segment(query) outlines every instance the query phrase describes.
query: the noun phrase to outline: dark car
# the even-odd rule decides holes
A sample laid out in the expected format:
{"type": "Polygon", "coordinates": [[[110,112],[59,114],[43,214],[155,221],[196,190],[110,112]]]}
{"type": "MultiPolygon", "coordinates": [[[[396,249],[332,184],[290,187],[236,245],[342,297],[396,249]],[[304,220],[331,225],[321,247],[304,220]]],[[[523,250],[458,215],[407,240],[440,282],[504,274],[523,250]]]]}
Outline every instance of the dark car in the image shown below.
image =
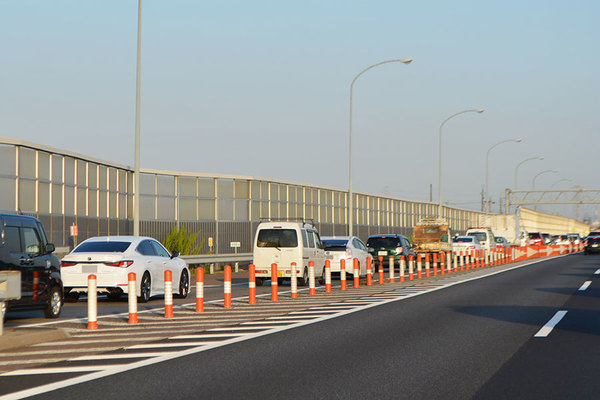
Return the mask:
{"type": "Polygon", "coordinates": [[[17,300],[10,300],[6,302],[6,309],[1,310],[3,318],[6,312],[21,310],[32,310],[39,309],[44,310],[46,317],[55,319],[59,316],[63,303],[63,288],[60,273],[60,261],[53,253],[55,246],[48,242],[42,223],[36,218],[22,215],[0,214],[0,233],[2,240],[0,244],[0,271],[21,271],[21,298],[17,300]]]}
{"type": "Polygon", "coordinates": [[[396,266],[401,256],[405,256],[406,261],[408,262],[408,257],[411,255],[415,256],[415,252],[407,237],[396,234],[387,234],[383,235],[373,235],[369,237],[366,244],[369,252],[374,261],[374,265],[378,265],[378,261],[379,255],[383,257],[383,266],[389,266],[389,257],[393,255],[396,266]]]}
{"type": "MultiPolygon", "coordinates": [[[[590,235],[587,237],[586,244],[584,248],[584,254],[599,253],[600,253],[600,234],[598,235],[590,235]]],[[[589,232],[592,233],[597,233],[595,232],[589,232]]]]}

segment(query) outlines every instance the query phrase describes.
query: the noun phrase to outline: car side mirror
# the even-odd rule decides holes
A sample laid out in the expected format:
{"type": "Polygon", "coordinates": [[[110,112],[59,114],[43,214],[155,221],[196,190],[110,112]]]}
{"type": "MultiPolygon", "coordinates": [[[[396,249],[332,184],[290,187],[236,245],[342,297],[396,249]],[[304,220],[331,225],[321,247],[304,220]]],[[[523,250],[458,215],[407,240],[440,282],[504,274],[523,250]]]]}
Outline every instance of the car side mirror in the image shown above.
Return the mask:
{"type": "Polygon", "coordinates": [[[174,251],[173,253],[172,251],[171,259],[178,257],[179,257],[180,253],[178,251],[174,251]]]}
{"type": "Polygon", "coordinates": [[[55,251],[55,245],[52,243],[47,243],[45,247],[45,252],[49,254],[55,251]]]}

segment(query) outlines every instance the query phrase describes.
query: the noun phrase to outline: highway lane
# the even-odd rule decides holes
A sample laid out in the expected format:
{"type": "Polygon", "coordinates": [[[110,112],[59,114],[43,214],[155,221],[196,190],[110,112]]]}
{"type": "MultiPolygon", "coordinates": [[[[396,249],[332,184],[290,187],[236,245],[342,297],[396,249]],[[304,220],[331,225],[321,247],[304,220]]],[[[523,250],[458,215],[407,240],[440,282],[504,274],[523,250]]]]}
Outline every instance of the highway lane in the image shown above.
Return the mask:
{"type": "Polygon", "coordinates": [[[40,395],[39,398],[76,399],[84,393],[87,398],[170,398],[174,395],[186,398],[351,398],[423,398],[430,399],[473,398],[586,398],[600,389],[600,384],[589,378],[594,356],[600,349],[596,336],[600,331],[597,321],[599,276],[593,274],[600,266],[600,256],[570,255],[549,260],[481,279],[474,280],[422,295],[388,303],[336,318],[235,343],[40,395]],[[561,309],[569,312],[546,338],[533,337],[561,309]],[[592,282],[585,291],[578,291],[587,280],[592,282]],[[560,376],[568,376],[568,384],[561,384],[560,376]]]}

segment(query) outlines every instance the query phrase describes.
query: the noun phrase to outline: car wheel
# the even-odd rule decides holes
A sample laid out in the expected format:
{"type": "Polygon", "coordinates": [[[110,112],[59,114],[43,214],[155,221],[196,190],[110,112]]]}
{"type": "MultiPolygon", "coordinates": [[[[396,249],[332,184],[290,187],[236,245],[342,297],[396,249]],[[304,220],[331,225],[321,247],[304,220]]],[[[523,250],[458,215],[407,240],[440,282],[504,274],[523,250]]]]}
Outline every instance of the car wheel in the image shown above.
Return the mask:
{"type": "Polygon", "coordinates": [[[188,296],[189,292],[189,286],[190,284],[188,274],[186,269],[183,269],[180,277],[179,290],[179,294],[176,296],[179,298],[185,298],[188,296]]]}
{"type": "Polygon", "coordinates": [[[309,281],[308,270],[309,269],[305,268],[302,276],[300,279],[300,285],[303,286],[307,286],[309,285],[309,281]]]}
{"type": "Polygon", "coordinates": [[[318,280],[319,285],[324,285],[325,283],[325,267],[323,267],[322,274],[321,276],[318,280]]]}
{"type": "Polygon", "coordinates": [[[62,308],[63,302],[63,297],[62,292],[58,286],[53,286],[50,292],[49,296],[49,300],[46,307],[44,311],[46,318],[58,318],[60,314],[62,308]]]}
{"type": "Polygon", "coordinates": [[[145,272],[142,278],[140,285],[140,295],[137,300],[141,303],[147,303],[151,296],[151,280],[150,276],[148,272],[145,272]]]}

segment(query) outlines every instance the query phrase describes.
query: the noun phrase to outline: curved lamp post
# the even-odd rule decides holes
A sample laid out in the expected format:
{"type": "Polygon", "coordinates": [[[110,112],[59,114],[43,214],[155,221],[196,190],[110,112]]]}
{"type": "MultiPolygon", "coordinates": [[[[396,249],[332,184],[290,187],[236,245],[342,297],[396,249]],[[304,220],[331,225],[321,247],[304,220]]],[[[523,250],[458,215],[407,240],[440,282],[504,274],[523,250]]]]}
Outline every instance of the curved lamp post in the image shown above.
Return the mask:
{"type": "Polygon", "coordinates": [[[471,112],[481,113],[485,111],[482,107],[481,109],[474,109],[462,111],[452,115],[443,121],[439,128],[439,157],[438,164],[439,162],[438,181],[439,200],[438,211],[438,217],[442,217],[442,129],[445,124],[451,119],[459,115],[471,112]]]}
{"type": "Polygon", "coordinates": [[[138,0],[138,19],[137,42],[137,56],[136,81],[135,134],[135,156],[134,179],[134,205],[133,209],[134,213],[133,217],[134,221],[133,232],[133,236],[139,236],[140,216],[140,96],[141,74],[141,35],[142,13],[142,0],[138,0]]]}
{"type": "Polygon", "coordinates": [[[563,178],[565,179],[561,179],[552,184],[550,188],[552,189],[556,185],[559,183],[564,182],[573,181],[573,179],[569,178],[563,178]]]}
{"type": "Polygon", "coordinates": [[[492,149],[501,144],[509,142],[514,142],[519,143],[523,140],[520,138],[516,138],[518,139],[509,139],[501,141],[495,144],[491,147],[488,150],[486,154],[486,169],[485,194],[486,200],[485,204],[486,206],[484,211],[489,212],[490,205],[490,201],[488,189],[489,185],[489,154],[492,149]]]}
{"type": "Polygon", "coordinates": [[[528,161],[533,160],[544,160],[544,157],[538,156],[539,157],[534,157],[528,158],[522,161],[516,166],[514,174],[514,190],[517,190],[517,176],[518,168],[523,164],[528,161]]]}
{"type": "Polygon", "coordinates": [[[555,169],[552,170],[546,170],[541,172],[534,176],[533,180],[532,181],[532,189],[536,190],[535,189],[535,182],[538,177],[543,174],[548,173],[556,173],[559,171],[555,169]]]}
{"type": "Polygon", "coordinates": [[[356,75],[352,81],[350,87],[350,101],[349,124],[349,179],[348,202],[348,235],[353,236],[353,202],[352,179],[352,150],[353,136],[352,132],[353,108],[353,87],[355,82],[362,74],[371,69],[384,64],[400,62],[401,63],[408,64],[412,62],[412,58],[406,58],[402,59],[396,59],[384,61],[370,66],[366,68],[356,75]]]}

